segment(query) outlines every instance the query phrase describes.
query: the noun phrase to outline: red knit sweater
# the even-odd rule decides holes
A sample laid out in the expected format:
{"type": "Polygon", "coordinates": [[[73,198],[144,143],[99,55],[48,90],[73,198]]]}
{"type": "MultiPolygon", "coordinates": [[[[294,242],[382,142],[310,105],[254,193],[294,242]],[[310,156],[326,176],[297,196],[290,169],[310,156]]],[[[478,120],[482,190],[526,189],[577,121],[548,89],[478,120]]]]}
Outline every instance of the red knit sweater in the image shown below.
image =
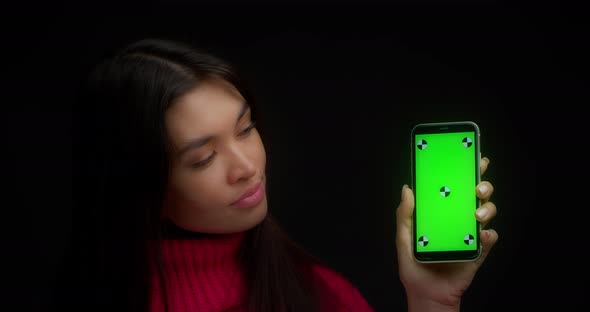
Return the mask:
{"type": "MultiPolygon", "coordinates": [[[[164,283],[168,301],[168,312],[202,312],[225,311],[241,312],[247,310],[247,289],[237,261],[237,255],[240,244],[243,238],[243,233],[195,239],[167,239],[163,241],[163,258],[165,279],[164,283]]],[[[341,275],[330,269],[320,266],[315,266],[314,271],[333,291],[337,298],[348,311],[359,312],[372,312],[373,310],[353,285],[341,275]]],[[[152,265],[151,282],[152,280],[150,312],[165,312],[164,303],[159,280],[155,266],[152,265]]]]}

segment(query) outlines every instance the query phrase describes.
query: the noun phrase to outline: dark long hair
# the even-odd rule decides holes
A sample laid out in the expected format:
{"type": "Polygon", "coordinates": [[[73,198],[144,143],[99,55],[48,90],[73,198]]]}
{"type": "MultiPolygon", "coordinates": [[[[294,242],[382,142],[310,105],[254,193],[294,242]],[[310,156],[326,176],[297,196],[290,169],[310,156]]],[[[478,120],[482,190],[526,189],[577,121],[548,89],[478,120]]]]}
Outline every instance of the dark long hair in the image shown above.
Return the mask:
{"type": "MultiPolygon", "coordinates": [[[[101,311],[148,311],[149,259],[155,259],[159,268],[160,280],[163,280],[161,249],[152,254],[146,242],[153,240],[162,241],[162,227],[160,218],[169,171],[169,163],[163,114],[175,100],[207,79],[220,78],[234,85],[251,106],[253,119],[256,115],[254,100],[229,64],[214,56],[181,43],[155,39],[145,39],[131,44],[107,58],[96,66],[81,90],[78,104],[74,110],[74,216],[72,262],[67,263],[71,278],[61,289],[68,299],[69,304],[81,304],[85,312],[94,308],[101,311]]],[[[287,237],[269,214],[261,223],[246,233],[243,244],[243,263],[249,294],[250,311],[317,311],[326,297],[321,289],[322,285],[311,272],[310,265],[319,262],[287,237]]]]}

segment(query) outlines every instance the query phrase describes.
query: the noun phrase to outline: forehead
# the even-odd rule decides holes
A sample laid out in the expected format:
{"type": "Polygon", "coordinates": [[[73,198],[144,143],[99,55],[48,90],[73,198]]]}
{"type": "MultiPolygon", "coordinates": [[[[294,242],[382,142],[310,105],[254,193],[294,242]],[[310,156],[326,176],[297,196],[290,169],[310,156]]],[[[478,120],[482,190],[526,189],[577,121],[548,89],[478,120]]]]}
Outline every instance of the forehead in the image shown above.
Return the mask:
{"type": "Polygon", "coordinates": [[[167,111],[165,117],[166,128],[169,136],[172,141],[176,145],[199,136],[216,135],[218,132],[234,128],[237,116],[244,103],[244,99],[236,89],[228,83],[223,81],[214,80],[203,82],[197,87],[179,98],[175,102],[167,111]]]}

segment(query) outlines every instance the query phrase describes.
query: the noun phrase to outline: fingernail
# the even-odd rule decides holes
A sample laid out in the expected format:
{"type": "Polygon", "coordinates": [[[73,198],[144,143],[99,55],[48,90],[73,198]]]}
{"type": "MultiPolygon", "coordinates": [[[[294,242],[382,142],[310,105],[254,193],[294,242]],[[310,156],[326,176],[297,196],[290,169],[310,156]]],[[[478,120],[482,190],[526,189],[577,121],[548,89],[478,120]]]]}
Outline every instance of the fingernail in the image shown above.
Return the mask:
{"type": "Polygon", "coordinates": [[[476,212],[477,216],[481,218],[482,218],[487,215],[488,211],[488,208],[487,207],[483,207],[479,209],[476,212]]]}
{"type": "Polygon", "coordinates": [[[484,184],[483,184],[479,186],[478,189],[482,195],[487,193],[488,189],[488,187],[484,184]]]}
{"type": "Polygon", "coordinates": [[[486,160],[489,164],[490,160],[489,158],[484,156],[482,159],[482,160],[486,160]]]}
{"type": "Polygon", "coordinates": [[[403,202],[405,195],[405,189],[409,186],[406,184],[404,184],[401,191],[401,199],[403,202]]]}
{"type": "Polygon", "coordinates": [[[484,239],[488,239],[489,237],[489,232],[485,230],[481,232],[481,236],[482,235],[484,239]]]}

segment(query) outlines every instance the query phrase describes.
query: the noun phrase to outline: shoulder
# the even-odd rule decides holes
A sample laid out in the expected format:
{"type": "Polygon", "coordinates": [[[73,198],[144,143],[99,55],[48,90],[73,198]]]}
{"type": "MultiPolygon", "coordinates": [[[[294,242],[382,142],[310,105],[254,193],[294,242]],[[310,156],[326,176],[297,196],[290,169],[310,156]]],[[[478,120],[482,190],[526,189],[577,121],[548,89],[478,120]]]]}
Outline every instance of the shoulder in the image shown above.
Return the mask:
{"type": "Polygon", "coordinates": [[[323,265],[312,265],[312,272],[326,285],[336,298],[340,302],[346,307],[348,311],[361,312],[370,312],[374,311],[360,292],[351,282],[338,272],[323,265]]]}

